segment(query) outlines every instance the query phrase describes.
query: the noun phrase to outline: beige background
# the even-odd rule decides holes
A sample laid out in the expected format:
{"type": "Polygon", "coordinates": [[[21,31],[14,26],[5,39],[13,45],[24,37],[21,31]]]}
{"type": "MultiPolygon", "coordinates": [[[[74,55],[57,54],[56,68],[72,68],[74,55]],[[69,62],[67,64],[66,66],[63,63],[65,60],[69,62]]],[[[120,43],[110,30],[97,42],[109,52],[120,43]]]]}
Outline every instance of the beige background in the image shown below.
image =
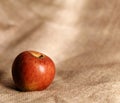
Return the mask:
{"type": "Polygon", "coordinates": [[[0,0],[0,103],[120,103],[120,40],[120,0],[0,0]],[[11,66],[13,61],[17,54],[25,50],[35,50],[43,52],[49,56],[55,61],[56,65],[56,76],[52,84],[47,89],[43,91],[29,92],[20,92],[15,89],[14,84],[12,80],[11,73],[11,66]]]}

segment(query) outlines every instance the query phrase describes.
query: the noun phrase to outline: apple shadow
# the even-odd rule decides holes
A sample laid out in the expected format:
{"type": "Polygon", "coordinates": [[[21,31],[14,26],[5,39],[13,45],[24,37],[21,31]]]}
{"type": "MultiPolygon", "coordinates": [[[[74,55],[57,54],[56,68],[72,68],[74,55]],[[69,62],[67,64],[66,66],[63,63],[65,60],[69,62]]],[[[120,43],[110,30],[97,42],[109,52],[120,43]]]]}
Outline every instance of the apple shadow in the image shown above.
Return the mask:
{"type": "Polygon", "coordinates": [[[11,78],[9,81],[9,84],[8,82],[4,83],[4,86],[9,89],[14,90],[20,91],[16,88],[16,87],[11,78]]]}
{"type": "Polygon", "coordinates": [[[2,78],[5,74],[5,72],[1,70],[0,71],[0,84],[2,82],[2,78]]]}
{"type": "Polygon", "coordinates": [[[0,70],[0,84],[6,88],[7,88],[11,90],[17,90],[18,92],[18,90],[15,85],[13,81],[12,82],[12,78],[10,78],[6,72],[2,70],[0,70]],[[6,76],[7,74],[7,78],[6,76]]]}

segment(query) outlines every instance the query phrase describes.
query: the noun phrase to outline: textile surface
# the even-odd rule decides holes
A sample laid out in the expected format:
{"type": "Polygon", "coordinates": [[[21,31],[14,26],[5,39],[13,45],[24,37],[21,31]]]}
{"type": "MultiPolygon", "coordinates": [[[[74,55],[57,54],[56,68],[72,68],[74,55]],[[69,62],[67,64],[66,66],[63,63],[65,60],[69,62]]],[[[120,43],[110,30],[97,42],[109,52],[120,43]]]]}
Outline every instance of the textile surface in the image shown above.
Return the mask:
{"type": "Polygon", "coordinates": [[[118,0],[0,0],[0,103],[120,103],[120,40],[120,1],[118,0]],[[11,68],[14,58],[21,52],[27,50],[34,50],[42,52],[51,57],[54,61],[56,65],[56,73],[55,78],[51,85],[47,89],[43,91],[25,92],[21,92],[16,89],[13,82],[11,74],[11,68]]]}

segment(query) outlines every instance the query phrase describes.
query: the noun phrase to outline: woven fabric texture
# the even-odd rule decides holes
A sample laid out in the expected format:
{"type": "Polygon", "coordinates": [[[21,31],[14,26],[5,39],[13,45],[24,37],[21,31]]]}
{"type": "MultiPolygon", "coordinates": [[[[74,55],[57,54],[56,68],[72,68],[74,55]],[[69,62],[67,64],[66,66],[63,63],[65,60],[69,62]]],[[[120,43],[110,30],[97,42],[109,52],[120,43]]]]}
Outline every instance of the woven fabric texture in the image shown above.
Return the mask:
{"type": "Polygon", "coordinates": [[[120,1],[118,0],[0,0],[0,103],[120,103],[120,40],[120,1]],[[49,56],[55,61],[56,67],[56,75],[54,80],[50,86],[46,90],[42,91],[26,92],[21,92],[16,90],[12,79],[11,72],[11,68],[14,58],[21,52],[27,50],[35,50],[44,53],[49,56]]]}

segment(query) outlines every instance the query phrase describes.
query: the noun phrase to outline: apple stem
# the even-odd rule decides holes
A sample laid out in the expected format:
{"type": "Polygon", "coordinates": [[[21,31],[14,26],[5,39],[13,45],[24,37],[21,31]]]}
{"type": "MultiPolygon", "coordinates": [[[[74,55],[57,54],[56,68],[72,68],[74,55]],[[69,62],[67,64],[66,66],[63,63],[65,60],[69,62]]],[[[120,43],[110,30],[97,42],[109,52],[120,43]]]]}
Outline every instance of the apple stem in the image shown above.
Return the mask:
{"type": "Polygon", "coordinates": [[[39,58],[42,58],[43,56],[44,55],[40,55],[39,58]]]}

